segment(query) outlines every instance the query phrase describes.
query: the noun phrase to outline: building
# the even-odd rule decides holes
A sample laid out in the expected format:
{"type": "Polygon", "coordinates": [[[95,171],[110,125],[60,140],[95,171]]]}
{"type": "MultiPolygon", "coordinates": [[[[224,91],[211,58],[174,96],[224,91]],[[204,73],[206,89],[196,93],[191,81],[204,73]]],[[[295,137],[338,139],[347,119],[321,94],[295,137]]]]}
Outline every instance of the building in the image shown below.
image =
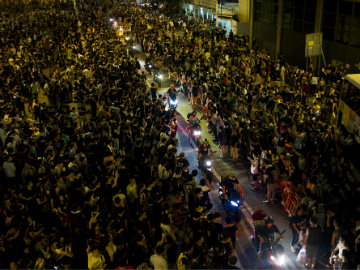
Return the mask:
{"type": "MultiPolygon", "coordinates": [[[[241,34],[252,35],[260,48],[266,48],[270,51],[272,58],[280,54],[286,56],[289,63],[299,65],[305,67],[305,38],[306,34],[319,32],[323,32],[323,38],[322,47],[325,60],[327,64],[343,64],[350,72],[360,72],[360,0],[239,0],[235,5],[226,3],[223,5],[224,15],[220,18],[224,20],[226,25],[236,33],[241,34]],[[239,22],[232,20],[234,14],[237,14],[239,22]],[[231,6],[230,10],[226,7],[231,6]]],[[[193,10],[197,10],[215,0],[203,1],[205,0],[188,0],[188,5],[193,5],[193,10]]],[[[220,6],[215,2],[215,8],[213,3],[212,12],[219,15],[220,6]]],[[[307,59],[310,61],[316,61],[316,59],[307,59]]]]}

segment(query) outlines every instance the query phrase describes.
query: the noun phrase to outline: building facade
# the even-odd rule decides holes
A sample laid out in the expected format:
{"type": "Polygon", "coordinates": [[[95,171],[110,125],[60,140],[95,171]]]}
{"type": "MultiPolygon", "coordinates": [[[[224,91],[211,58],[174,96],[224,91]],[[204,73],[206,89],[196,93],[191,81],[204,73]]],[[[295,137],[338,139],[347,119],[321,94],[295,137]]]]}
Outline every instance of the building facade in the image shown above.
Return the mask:
{"type": "MultiPolygon", "coordinates": [[[[306,34],[318,32],[323,32],[323,38],[322,47],[325,60],[327,64],[341,64],[346,67],[351,72],[360,72],[360,0],[238,0],[237,8],[226,14],[226,20],[231,21],[231,28],[236,33],[241,34],[252,35],[259,47],[268,49],[274,58],[279,54],[285,55],[289,63],[299,65],[305,67],[306,60],[305,55],[305,40],[306,34]],[[235,13],[238,17],[240,22],[236,22],[230,19],[235,13]]],[[[201,7],[203,2],[210,2],[214,0],[207,1],[201,0],[188,0],[192,3],[198,2],[195,6],[201,7]]],[[[216,7],[211,10],[216,11],[216,7]]]]}

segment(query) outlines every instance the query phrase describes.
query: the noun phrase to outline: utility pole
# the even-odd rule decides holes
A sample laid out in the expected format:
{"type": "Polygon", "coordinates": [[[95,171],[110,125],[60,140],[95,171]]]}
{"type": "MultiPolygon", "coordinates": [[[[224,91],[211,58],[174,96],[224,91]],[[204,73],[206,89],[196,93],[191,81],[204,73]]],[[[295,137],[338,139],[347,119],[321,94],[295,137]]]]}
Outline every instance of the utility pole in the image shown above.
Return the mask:
{"type": "Polygon", "coordinates": [[[217,27],[218,23],[218,3],[216,0],[216,20],[215,27],[217,27]]]}
{"type": "Polygon", "coordinates": [[[253,42],[254,26],[254,0],[250,0],[250,7],[249,14],[250,12],[249,29],[249,49],[252,50],[253,48],[253,42]]]}
{"type": "Polygon", "coordinates": [[[276,53],[275,51],[276,59],[277,59],[280,52],[281,46],[282,29],[283,21],[283,12],[284,0],[278,0],[278,10],[277,23],[277,27],[276,44],[276,53]]]}

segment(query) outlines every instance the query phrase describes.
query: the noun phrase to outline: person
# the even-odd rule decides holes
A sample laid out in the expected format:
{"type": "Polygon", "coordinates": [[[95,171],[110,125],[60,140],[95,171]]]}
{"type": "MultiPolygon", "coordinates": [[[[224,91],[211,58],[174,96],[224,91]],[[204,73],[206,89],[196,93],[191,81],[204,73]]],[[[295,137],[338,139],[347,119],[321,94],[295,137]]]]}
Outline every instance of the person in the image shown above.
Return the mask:
{"type": "Polygon", "coordinates": [[[312,216],[310,219],[310,225],[306,230],[303,246],[306,250],[306,254],[307,266],[312,268],[313,269],[316,267],[317,263],[318,252],[321,239],[321,230],[318,225],[318,221],[316,217],[312,216]]]}
{"type": "Polygon", "coordinates": [[[259,173],[259,159],[256,153],[253,153],[251,158],[251,156],[248,157],[249,161],[250,159],[251,165],[251,171],[252,185],[255,187],[252,189],[257,190],[258,188],[258,180],[257,180],[259,173]]]}
{"type": "Polygon", "coordinates": [[[150,260],[151,265],[156,269],[167,270],[168,268],[168,264],[166,260],[163,255],[164,251],[164,247],[162,246],[157,246],[155,249],[155,254],[151,255],[150,260]]]}
{"type": "Polygon", "coordinates": [[[167,91],[167,99],[169,107],[173,106],[176,107],[177,105],[177,92],[175,88],[175,85],[173,84],[171,84],[169,89],[167,91]]]}
{"type": "Polygon", "coordinates": [[[342,267],[341,267],[345,260],[343,254],[345,250],[349,250],[349,248],[344,236],[340,236],[339,239],[339,241],[335,248],[332,251],[329,260],[330,265],[332,265],[333,269],[342,269],[342,267]]]}
{"type": "Polygon", "coordinates": [[[197,109],[196,108],[198,101],[199,90],[197,84],[197,82],[195,82],[191,89],[191,103],[193,107],[193,109],[197,109]]]}
{"type": "Polygon", "coordinates": [[[256,237],[259,242],[259,250],[257,258],[257,265],[258,267],[263,254],[270,246],[272,241],[274,241],[275,233],[280,235],[280,239],[284,241],[285,238],[280,232],[278,228],[274,223],[274,219],[270,216],[268,216],[264,219],[265,223],[265,224],[261,226],[258,227],[255,232],[256,233],[256,237]]]}
{"type": "Polygon", "coordinates": [[[265,223],[265,224],[261,226],[259,226],[256,230],[256,237],[259,242],[259,249],[257,258],[257,262],[256,266],[259,266],[263,253],[270,247],[272,241],[274,241],[275,233],[280,235],[280,239],[283,240],[285,239],[283,235],[280,232],[278,228],[274,223],[272,216],[268,216],[264,219],[265,223]]]}
{"type": "Polygon", "coordinates": [[[265,204],[274,203],[274,202],[276,195],[276,185],[274,177],[274,171],[275,169],[270,160],[265,160],[264,163],[264,168],[265,170],[264,177],[267,188],[267,200],[263,201],[265,204]]]}
{"type": "Polygon", "coordinates": [[[212,151],[210,144],[206,138],[205,138],[201,145],[199,147],[199,156],[198,154],[199,165],[200,165],[202,160],[209,155],[209,149],[213,156],[215,154],[212,151]]]}
{"type": "Polygon", "coordinates": [[[188,267],[190,263],[191,254],[193,253],[194,247],[191,245],[186,245],[186,246],[182,248],[182,253],[181,251],[177,259],[177,269],[182,270],[189,269],[188,267]]]}
{"type": "Polygon", "coordinates": [[[334,247],[338,244],[339,238],[340,237],[345,235],[346,234],[340,223],[341,222],[337,219],[334,219],[333,223],[334,227],[334,231],[333,231],[331,239],[331,243],[332,247],[334,247]]]}
{"type": "Polygon", "coordinates": [[[304,208],[302,205],[298,207],[295,214],[291,219],[292,226],[291,227],[292,231],[291,248],[292,252],[295,253],[298,248],[298,243],[300,239],[300,233],[305,229],[306,217],[304,208]]]}
{"type": "Polygon", "coordinates": [[[6,185],[11,186],[15,185],[16,175],[16,169],[17,169],[12,159],[12,155],[8,155],[7,160],[4,161],[2,167],[2,168],[4,171],[6,181],[6,185]]]}
{"type": "MultiPolygon", "coordinates": [[[[105,261],[105,257],[100,253],[98,248],[93,248],[91,252],[88,253],[88,269],[93,269],[100,270],[105,268],[106,266],[105,261]]],[[[90,250],[90,247],[87,249],[90,250]]]]}
{"type": "Polygon", "coordinates": [[[156,92],[157,94],[157,88],[156,88],[154,83],[151,83],[150,94],[151,92],[151,97],[153,102],[157,100],[156,92]]]}
{"type": "Polygon", "coordinates": [[[188,168],[189,164],[189,162],[185,156],[185,153],[183,152],[181,152],[177,158],[176,161],[176,167],[181,169],[183,171],[188,168]]]}
{"type": "Polygon", "coordinates": [[[231,193],[235,191],[235,186],[237,186],[238,190],[242,190],[241,189],[238,179],[233,175],[229,175],[231,176],[227,176],[221,179],[221,185],[223,189],[223,193],[225,196],[226,199],[231,193]]]}
{"type": "Polygon", "coordinates": [[[189,136],[188,138],[190,142],[190,139],[192,133],[193,133],[195,129],[200,128],[198,129],[202,128],[200,126],[200,121],[195,111],[191,113],[188,118],[189,130],[189,136]]]}
{"type": "Polygon", "coordinates": [[[230,257],[227,264],[224,267],[224,269],[240,269],[240,268],[236,266],[237,262],[237,257],[235,256],[230,256],[230,257]]]}
{"type": "Polygon", "coordinates": [[[195,111],[191,113],[189,119],[189,126],[192,127],[196,127],[194,126],[199,125],[200,121],[200,120],[197,115],[195,111]]]}

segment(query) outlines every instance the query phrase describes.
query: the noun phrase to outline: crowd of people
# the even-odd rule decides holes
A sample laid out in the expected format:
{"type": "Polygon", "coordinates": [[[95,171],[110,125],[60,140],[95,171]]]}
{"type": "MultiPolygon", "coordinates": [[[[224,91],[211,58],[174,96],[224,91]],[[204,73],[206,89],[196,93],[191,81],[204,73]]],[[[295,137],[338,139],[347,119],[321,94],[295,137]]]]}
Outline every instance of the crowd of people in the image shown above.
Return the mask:
{"type": "MultiPolygon", "coordinates": [[[[356,165],[358,161],[355,150],[359,147],[353,135],[347,132],[342,126],[335,128],[337,119],[337,107],[343,79],[346,72],[342,67],[324,66],[317,77],[311,69],[306,71],[296,66],[287,65],[285,58],[271,59],[267,50],[249,50],[247,37],[231,34],[226,37],[224,29],[213,28],[196,21],[190,20],[170,34],[165,24],[158,32],[136,33],[138,41],[142,44],[143,49],[167,68],[170,79],[174,80],[183,94],[188,97],[194,109],[201,108],[203,118],[207,119],[209,128],[214,137],[214,142],[220,145],[223,158],[231,158],[235,164],[239,162],[239,156],[250,161],[254,190],[259,190],[259,181],[266,186],[266,203],[274,203],[278,198],[278,189],[286,186],[303,198],[299,206],[307,217],[300,229],[291,223],[292,236],[291,247],[294,252],[298,251],[305,238],[306,228],[311,226],[310,218],[315,216],[321,231],[321,256],[329,255],[336,247],[337,243],[331,236],[334,230],[333,219],[344,226],[345,237],[349,240],[348,248],[351,252],[344,267],[356,267],[358,254],[360,210],[356,201],[360,191],[359,183],[353,178],[351,164],[356,165]]],[[[296,213],[291,219],[298,218],[296,213]]]]}
{"type": "Polygon", "coordinates": [[[157,16],[130,2],[106,2],[98,3],[63,1],[29,5],[26,10],[27,16],[11,8],[2,14],[0,83],[2,92],[1,127],[1,221],[0,262],[1,268],[21,269],[78,268],[98,269],[111,268],[165,269],[170,268],[236,268],[237,259],[234,253],[236,227],[227,219],[221,224],[221,215],[216,212],[209,213],[211,208],[202,193],[207,188],[204,180],[197,183],[197,170],[189,172],[189,165],[183,153],[177,155],[175,135],[169,136],[166,132],[170,116],[162,99],[151,99],[144,75],[140,72],[137,59],[128,53],[129,45],[125,40],[120,40],[109,18],[131,23],[133,32],[140,33],[147,30],[147,21],[156,20],[157,16]]]}
{"type": "MultiPolygon", "coordinates": [[[[132,36],[151,57],[163,63],[172,78],[195,106],[202,105],[215,141],[220,144],[224,159],[229,153],[236,163],[239,156],[260,159],[253,174],[254,184],[262,168],[274,167],[282,180],[291,182],[298,189],[304,187],[307,218],[316,215],[324,233],[335,249],[340,237],[357,240],[348,243],[351,254],[358,254],[359,216],[356,207],[357,185],[351,177],[348,159],[353,146],[350,135],[329,125],[335,113],[343,71],[326,67],[318,87],[311,84],[312,74],[286,64],[285,59],[273,60],[266,51],[248,50],[246,37],[234,35],[225,36],[225,31],[188,20],[186,16],[167,17],[157,8],[140,6],[131,2],[101,1],[67,1],[38,3],[32,1],[22,10],[10,5],[2,10],[0,38],[1,138],[1,216],[0,267],[13,269],[82,268],[97,269],[130,267],[140,269],[236,268],[237,259],[234,253],[236,226],[216,212],[209,213],[212,205],[208,203],[206,181],[197,182],[198,171],[189,171],[189,163],[183,153],[178,154],[175,134],[166,134],[171,116],[165,108],[166,100],[151,95],[137,59],[129,51],[129,42],[116,34],[112,19],[130,25],[132,36]],[[347,225],[340,234],[341,224],[347,225]]],[[[276,183],[275,174],[265,169],[269,179],[276,183]]],[[[291,223],[295,234],[298,228],[299,221],[291,223]]],[[[323,251],[330,253],[330,247],[323,251]]]]}

